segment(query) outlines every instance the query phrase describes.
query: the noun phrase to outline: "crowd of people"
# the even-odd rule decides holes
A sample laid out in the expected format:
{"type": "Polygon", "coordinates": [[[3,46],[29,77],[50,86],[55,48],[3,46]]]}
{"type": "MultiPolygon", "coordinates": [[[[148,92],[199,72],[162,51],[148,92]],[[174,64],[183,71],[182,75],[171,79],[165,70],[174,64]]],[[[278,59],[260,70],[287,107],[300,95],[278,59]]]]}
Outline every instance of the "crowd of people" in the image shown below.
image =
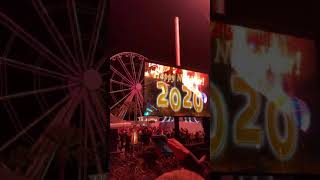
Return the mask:
{"type": "Polygon", "coordinates": [[[204,142],[204,135],[205,137],[204,131],[189,132],[188,129],[186,129],[180,128],[179,137],[181,138],[179,138],[181,143],[184,144],[195,144],[204,142]]]}
{"type": "Polygon", "coordinates": [[[151,141],[151,137],[157,135],[165,135],[169,138],[174,137],[174,132],[172,129],[168,128],[152,127],[141,126],[138,126],[134,127],[120,128],[118,131],[118,135],[117,139],[118,149],[121,151],[125,150],[125,152],[127,152],[131,151],[132,142],[134,130],[137,134],[137,143],[146,146],[150,145],[151,141]]]}
{"type": "MultiPolygon", "coordinates": [[[[116,139],[117,143],[117,149],[122,152],[124,149],[124,152],[132,152],[134,130],[136,133],[137,139],[136,143],[143,146],[149,146],[152,142],[151,138],[152,136],[161,135],[165,135],[168,139],[171,138],[178,138],[176,137],[175,136],[175,130],[174,128],[166,127],[155,127],[139,126],[135,126],[137,127],[132,127],[120,128],[117,135],[116,139]]],[[[193,144],[200,143],[204,142],[204,133],[203,131],[191,132],[187,129],[180,128],[179,133],[179,138],[178,136],[179,141],[183,144],[193,144]]]]}

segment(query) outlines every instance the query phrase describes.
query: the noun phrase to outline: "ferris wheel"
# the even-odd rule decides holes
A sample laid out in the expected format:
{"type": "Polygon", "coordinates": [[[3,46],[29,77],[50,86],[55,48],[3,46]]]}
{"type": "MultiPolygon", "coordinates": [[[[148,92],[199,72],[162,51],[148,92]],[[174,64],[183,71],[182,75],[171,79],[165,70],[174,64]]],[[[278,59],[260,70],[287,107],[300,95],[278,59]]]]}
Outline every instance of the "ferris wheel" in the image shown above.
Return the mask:
{"type": "Polygon", "coordinates": [[[0,150],[0,167],[6,169],[12,173],[31,179],[60,179],[69,178],[82,180],[87,179],[89,174],[103,174],[106,170],[106,128],[107,118],[105,104],[103,96],[104,91],[103,80],[107,73],[104,64],[108,58],[103,55],[105,46],[102,31],[104,25],[106,6],[106,0],[83,1],[67,0],[41,1],[43,0],[21,1],[14,0],[9,3],[0,3],[0,106],[1,127],[0,150]]]}
{"type": "Polygon", "coordinates": [[[112,115],[124,120],[135,120],[144,115],[142,111],[144,106],[143,90],[148,85],[144,83],[144,64],[147,58],[142,55],[132,52],[123,52],[115,55],[110,58],[110,68],[111,72],[110,83],[110,94],[111,98],[110,111],[112,115]]]}

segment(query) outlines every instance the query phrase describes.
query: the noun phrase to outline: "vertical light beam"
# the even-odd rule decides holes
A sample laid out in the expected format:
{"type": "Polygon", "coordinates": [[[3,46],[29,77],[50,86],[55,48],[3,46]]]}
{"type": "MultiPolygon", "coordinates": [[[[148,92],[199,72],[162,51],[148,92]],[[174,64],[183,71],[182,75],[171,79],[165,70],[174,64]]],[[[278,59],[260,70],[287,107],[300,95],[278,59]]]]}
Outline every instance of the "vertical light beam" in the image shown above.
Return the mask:
{"type": "Polygon", "coordinates": [[[180,62],[180,40],[179,25],[179,17],[175,17],[175,21],[174,19],[175,25],[175,38],[176,54],[176,66],[180,66],[181,65],[180,62]]]}

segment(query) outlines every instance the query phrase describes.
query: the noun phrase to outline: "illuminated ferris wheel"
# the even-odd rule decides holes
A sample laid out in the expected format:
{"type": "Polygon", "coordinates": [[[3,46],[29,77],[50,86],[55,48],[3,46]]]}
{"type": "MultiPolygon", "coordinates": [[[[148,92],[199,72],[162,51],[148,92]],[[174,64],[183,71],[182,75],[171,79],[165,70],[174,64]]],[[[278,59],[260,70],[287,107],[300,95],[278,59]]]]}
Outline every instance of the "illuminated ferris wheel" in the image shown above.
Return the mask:
{"type": "Polygon", "coordinates": [[[106,0],[83,1],[67,0],[44,1],[38,0],[26,1],[21,1],[6,3],[0,3],[0,35],[1,39],[0,48],[0,115],[1,119],[0,158],[0,167],[13,174],[25,177],[29,179],[71,179],[88,179],[89,174],[103,174],[106,170],[106,125],[107,119],[104,98],[103,78],[107,74],[104,64],[107,59],[103,54],[105,46],[102,31],[104,27],[106,0]]]}
{"type": "Polygon", "coordinates": [[[144,106],[143,89],[147,86],[144,83],[144,66],[145,60],[149,60],[147,58],[139,54],[132,52],[122,52],[111,57],[110,68],[111,72],[110,83],[110,94],[111,98],[110,111],[112,115],[121,119],[126,120],[136,120],[143,115],[142,110],[144,106]]]}

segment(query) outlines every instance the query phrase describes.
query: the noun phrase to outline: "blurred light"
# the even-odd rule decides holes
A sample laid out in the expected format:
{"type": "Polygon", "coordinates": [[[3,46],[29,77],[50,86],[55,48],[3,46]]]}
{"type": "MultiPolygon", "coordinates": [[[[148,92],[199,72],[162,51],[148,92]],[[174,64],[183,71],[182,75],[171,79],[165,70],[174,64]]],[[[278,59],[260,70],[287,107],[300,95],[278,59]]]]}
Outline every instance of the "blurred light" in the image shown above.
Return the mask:
{"type": "Polygon", "coordinates": [[[175,17],[175,21],[174,19],[175,25],[175,37],[176,53],[176,65],[179,66],[181,65],[180,60],[180,39],[179,24],[179,17],[175,17]]]}

